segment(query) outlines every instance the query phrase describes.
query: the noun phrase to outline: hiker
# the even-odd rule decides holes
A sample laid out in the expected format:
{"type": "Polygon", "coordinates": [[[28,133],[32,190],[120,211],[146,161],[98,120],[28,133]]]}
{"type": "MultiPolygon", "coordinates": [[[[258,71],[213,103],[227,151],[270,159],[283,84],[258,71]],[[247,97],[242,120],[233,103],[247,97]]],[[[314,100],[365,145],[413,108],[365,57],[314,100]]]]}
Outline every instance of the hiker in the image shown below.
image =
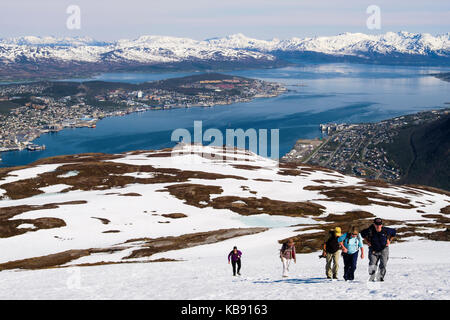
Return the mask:
{"type": "Polygon", "coordinates": [[[361,248],[361,259],[365,258],[364,257],[364,252],[362,236],[359,233],[358,228],[353,226],[349,231],[338,238],[338,241],[342,249],[342,254],[344,262],[344,281],[354,280],[354,273],[356,269],[359,250],[361,248]]]}
{"type": "Polygon", "coordinates": [[[296,264],[296,254],[294,242],[292,238],[290,238],[287,243],[283,243],[282,247],[280,251],[280,258],[282,262],[283,266],[283,272],[282,276],[284,277],[288,277],[288,273],[290,264],[292,259],[293,259],[296,264]]]}
{"type": "Polygon", "coordinates": [[[341,227],[336,227],[335,229],[331,229],[326,240],[323,245],[323,249],[322,256],[326,258],[326,265],[325,269],[327,278],[330,279],[338,279],[337,275],[339,268],[340,247],[338,239],[341,235],[341,227]]]}
{"type": "Polygon", "coordinates": [[[377,281],[383,281],[386,273],[386,267],[389,257],[389,246],[392,239],[396,234],[396,230],[392,228],[388,228],[383,226],[383,222],[381,218],[375,218],[373,224],[369,228],[365,229],[361,232],[362,237],[367,241],[369,248],[369,281],[376,281],[376,276],[378,264],[379,262],[379,273],[377,277],[377,281]]]}
{"type": "Polygon", "coordinates": [[[230,259],[231,261],[231,262],[233,270],[233,276],[236,276],[236,265],[237,267],[237,274],[240,275],[241,264],[241,260],[242,252],[239,250],[238,250],[236,246],[234,246],[232,251],[229,253],[228,258],[228,264],[230,264],[230,259]]]}

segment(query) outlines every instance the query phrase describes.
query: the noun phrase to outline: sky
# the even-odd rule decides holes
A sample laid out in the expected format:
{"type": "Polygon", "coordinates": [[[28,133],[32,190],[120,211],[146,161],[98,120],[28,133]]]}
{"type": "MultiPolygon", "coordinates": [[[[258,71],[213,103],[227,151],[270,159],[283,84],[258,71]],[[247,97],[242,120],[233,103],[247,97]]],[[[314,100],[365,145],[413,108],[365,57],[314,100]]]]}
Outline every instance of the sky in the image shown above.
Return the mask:
{"type": "Polygon", "coordinates": [[[378,34],[390,31],[426,32],[435,35],[450,32],[450,0],[417,1],[413,0],[251,0],[120,0],[0,0],[0,38],[18,37],[27,35],[44,36],[88,36],[98,40],[108,41],[126,38],[132,39],[144,35],[161,35],[192,38],[199,40],[239,33],[259,39],[286,39],[294,37],[329,36],[347,32],[359,32],[369,34],[378,34]],[[372,13],[367,14],[367,7],[376,5],[380,11],[380,29],[369,29],[366,22],[372,13]],[[67,14],[67,9],[73,5],[78,6],[80,15],[74,18],[73,11],[67,14]],[[70,18],[70,29],[67,23],[70,18]],[[78,21],[79,25],[72,22],[78,21]]]}

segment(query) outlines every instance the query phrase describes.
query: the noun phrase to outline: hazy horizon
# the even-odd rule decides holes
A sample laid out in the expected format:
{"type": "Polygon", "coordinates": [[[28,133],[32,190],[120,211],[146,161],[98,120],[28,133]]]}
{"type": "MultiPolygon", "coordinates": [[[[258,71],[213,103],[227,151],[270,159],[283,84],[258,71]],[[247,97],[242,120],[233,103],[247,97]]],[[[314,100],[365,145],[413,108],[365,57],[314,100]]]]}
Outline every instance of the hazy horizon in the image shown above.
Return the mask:
{"type": "Polygon", "coordinates": [[[383,35],[390,32],[394,33],[405,32],[417,34],[419,33],[426,34],[430,34],[435,37],[449,33],[448,31],[434,34],[426,32],[411,32],[407,30],[398,30],[394,31],[390,30],[386,30],[388,31],[378,33],[350,32],[344,32],[337,34],[322,35],[312,36],[307,36],[303,37],[295,36],[288,38],[275,37],[262,39],[262,38],[251,37],[241,32],[226,35],[222,36],[214,36],[202,39],[195,39],[191,37],[187,36],[182,36],[159,34],[143,34],[128,38],[120,38],[108,40],[96,38],[88,35],[69,35],[61,36],[49,34],[28,34],[20,35],[12,37],[0,37],[0,39],[10,39],[17,38],[34,37],[43,38],[47,37],[60,38],[72,38],[76,39],[89,38],[96,41],[111,42],[122,40],[134,40],[144,36],[166,37],[181,38],[192,39],[198,41],[204,41],[212,39],[221,38],[234,35],[241,34],[249,38],[253,38],[259,40],[270,41],[274,39],[284,40],[288,40],[296,37],[301,39],[305,38],[322,37],[332,37],[347,33],[355,34],[359,33],[369,35],[383,35]]]}
{"type": "Polygon", "coordinates": [[[266,0],[232,0],[225,2],[214,2],[207,0],[199,0],[187,2],[179,0],[154,0],[147,2],[132,0],[126,2],[101,0],[94,1],[82,0],[16,0],[0,2],[0,38],[8,38],[24,36],[86,37],[102,41],[112,41],[120,39],[133,39],[143,35],[162,35],[200,40],[240,33],[252,38],[269,40],[273,38],[286,39],[297,37],[332,36],[347,32],[353,33],[382,34],[389,32],[407,31],[413,33],[429,33],[433,35],[445,34],[450,31],[450,2],[446,0],[436,0],[432,3],[415,0],[399,0],[394,2],[386,0],[324,0],[314,3],[302,1],[280,0],[275,2],[266,0]],[[369,29],[366,24],[370,15],[366,9],[375,4],[380,10],[381,23],[379,29],[369,29]],[[75,4],[80,9],[80,29],[69,29],[66,24],[70,15],[66,9],[75,4]]]}

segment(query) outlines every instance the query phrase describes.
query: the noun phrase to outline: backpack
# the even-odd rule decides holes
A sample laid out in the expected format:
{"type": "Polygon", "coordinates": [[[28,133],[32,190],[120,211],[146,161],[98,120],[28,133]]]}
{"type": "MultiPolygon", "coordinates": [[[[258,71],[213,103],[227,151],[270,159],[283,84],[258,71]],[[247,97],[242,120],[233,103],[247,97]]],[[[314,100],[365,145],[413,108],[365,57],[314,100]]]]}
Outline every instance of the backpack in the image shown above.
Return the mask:
{"type": "Polygon", "coordinates": [[[350,239],[351,239],[351,233],[349,232],[346,233],[346,238],[344,240],[344,245],[347,249],[348,248],[348,244],[350,239]]]}
{"type": "MultiPolygon", "coordinates": [[[[373,236],[374,235],[373,230],[373,226],[370,226],[368,231],[368,235],[367,239],[368,238],[370,242],[372,242],[373,236]]],[[[385,237],[386,235],[386,239],[390,238],[389,237],[385,228],[383,226],[381,232],[385,237]]]]}
{"type": "Polygon", "coordinates": [[[326,242],[326,252],[329,253],[333,254],[339,250],[340,248],[339,244],[335,235],[333,235],[329,237],[329,238],[326,242]]]}
{"type": "MultiPolygon", "coordinates": [[[[373,226],[371,226],[368,228],[368,232],[367,239],[368,239],[370,243],[372,243],[374,234],[373,226]]],[[[386,237],[387,241],[389,239],[389,235],[388,235],[386,230],[383,226],[382,228],[381,233],[382,234],[386,237]]],[[[386,244],[383,245],[386,246],[386,244]]]]}
{"type": "Polygon", "coordinates": [[[292,258],[293,254],[293,250],[295,250],[295,247],[291,248],[292,247],[289,247],[287,243],[284,243],[282,246],[281,251],[281,255],[284,256],[285,256],[286,251],[289,251],[289,259],[292,258]]]}

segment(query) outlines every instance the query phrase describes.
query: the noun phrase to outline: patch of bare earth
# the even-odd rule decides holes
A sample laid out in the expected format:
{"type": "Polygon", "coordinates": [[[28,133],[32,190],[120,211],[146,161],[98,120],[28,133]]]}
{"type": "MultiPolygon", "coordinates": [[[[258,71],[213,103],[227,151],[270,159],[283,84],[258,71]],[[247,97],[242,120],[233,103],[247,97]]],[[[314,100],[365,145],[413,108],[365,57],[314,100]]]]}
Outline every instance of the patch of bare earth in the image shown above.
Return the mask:
{"type": "Polygon", "coordinates": [[[138,197],[142,196],[141,194],[137,193],[129,192],[131,193],[120,194],[120,196],[125,196],[138,197]]]}
{"type": "Polygon", "coordinates": [[[0,208],[0,238],[6,238],[22,234],[31,231],[37,231],[41,229],[59,228],[66,225],[62,219],[45,217],[35,219],[17,219],[11,220],[13,217],[29,211],[39,210],[56,209],[63,205],[75,205],[88,203],[82,199],[80,201],[72,201],[60,203],[53,203],[41,205],[24,205],[0,208]],[[34,228],[17,228],[22,224],[30,224],[34,225],[34,228]]]}
{"type": "Polygon", "coordinates": [[[327,199],[321,199],[321,201],[334,201],[350,203],[360,205],[370,205],[372,204],[384,206],[389,206],[406,209],[417,208],[412,205],[408,199],[380,194],[375,190],[357,186],[345,186],[341,187],[331,186],[306,186],[302,189],[312,191],[319,191],[323,195],[327,196],[327,199]],[[373,199],[380,200],[382,201],[376,201],[373,199]]]}
{"type": "Polygon", "coordinates": [[[274,200],[264,197],[260,198],[252,197],[224,196],[218,197],[211,199],[211,194],[221,194],[224,190],[218,186],[214,186],[195,184],[178,184],[176,185],[165,186],[165,190],[158,191],[167,191],[172,195],[181,200],[184,200],[184,203],[201,208],[211,207],[217,209],[228,209],[242,215],[246,215],[265,214],[274,215],[295,216],[299,217],[306,216],[317,216],[322,214],[326,208],[323,206],[310,202],[291,202],[274,200]]]}
{"type": "MultiPolygon", "coordinates": [[[[26,179],[0,185],[7,193],[3,194],[13,200],[26,198],[43,193],[39,188],[60,184],[65,184],[71,186],[61,191],[62,193],[75,190],[91,191],[89,190],[106,190],[114,188],[122,188],[129,184],[148,184],[185,182],[191,179],[201,179],[208,180],[227,179],[248,180],[240,176],[226,175],[197,171],[186,171],[169,168],[155,168],[149,165],[134,165],[103,161],[89,161],[89,157],[77,163],[63,164],[54,171],[43,173],[34,178],[26,179]],[[147,178],[143,178],[128,176],[123,174],[136,172],[143,172],[152,173],[152,177],[147,178]],[[65,176],[63,175],[71,171],[79,171],[76,176],[65,176]]],[[[63,156],[60,161],[65,159],[70,156],[63,156]]],[[[41,161],[45,161],[51,161],[47,159],[41,161]]]]}
{"type": "Polygon", "coordinates": [[[445,190],[439,189],[434,187],[418,185],[405,185],[408,187],[421,190],[439,194],[443,195],[450,196],[450,192],[445,190]]]}
{"type": "Polygon", "coordinates": [[[188,216],[182,213],[171,213],[169,214],[162,214],[162,216],[167,218],[178,219],[187,217],[188,216]]]}
{"type": "Polygon", "coordinates": [[[176,250],[202,245],[210,244],[241,236],[250,235],[266,231],[269,230],[266,228],[241,228],[237,229],[222,229],[213,231],[187,234],[175,237],[170,236],[153,239],[143,238],[130,240],[126,243],[140,242],[144,241],[144,244],[140,244],[142,248],[135,250],[128,256],[123,259],[126,259],[148,257],[154,254],[167,251],[176,250]]]}
{"type": "Polygon", "coordinates": [[[443,208],[440,209],[440,212],[444,214],[450,214],[450,205],[448,206],[447,206],[443,208]]]}
{"type": "Polygon", "coordinates": [[[104,224],[109,224],[110,222],[111,221],[105,218],[93,217],[90,218],[101,220],[100,221],[104,224]]]}
{"type": "MultiPolygon", "coordinates": [[[[121,262],[107,262],[103,261],[95,263],[83,264],[75,264],[78,266],[87,266],[122,263],[136,263],[136,261],[128,260],[135,258],[149,257],[157,253],[193,247],[201,245],[210,244],[237,237],[255,234],[269,230],[266,228],[240,228],[236,229],[225,229],[174,236],[155,238],[154,239],[148,238],[131,239],[114,247],[106,248],[96,248],[76,250],[69,250],[54,254],[43,256],[6,262],[0,264],[0,270],[19,269],[40,269],[60,267],[76,259],[98,253],[113,253],[137,247],[129,256],[123,258],[121,262]]],[[[168,259],[154,260],[147,262],[168,261],[175,261],[168,259]]]]}

